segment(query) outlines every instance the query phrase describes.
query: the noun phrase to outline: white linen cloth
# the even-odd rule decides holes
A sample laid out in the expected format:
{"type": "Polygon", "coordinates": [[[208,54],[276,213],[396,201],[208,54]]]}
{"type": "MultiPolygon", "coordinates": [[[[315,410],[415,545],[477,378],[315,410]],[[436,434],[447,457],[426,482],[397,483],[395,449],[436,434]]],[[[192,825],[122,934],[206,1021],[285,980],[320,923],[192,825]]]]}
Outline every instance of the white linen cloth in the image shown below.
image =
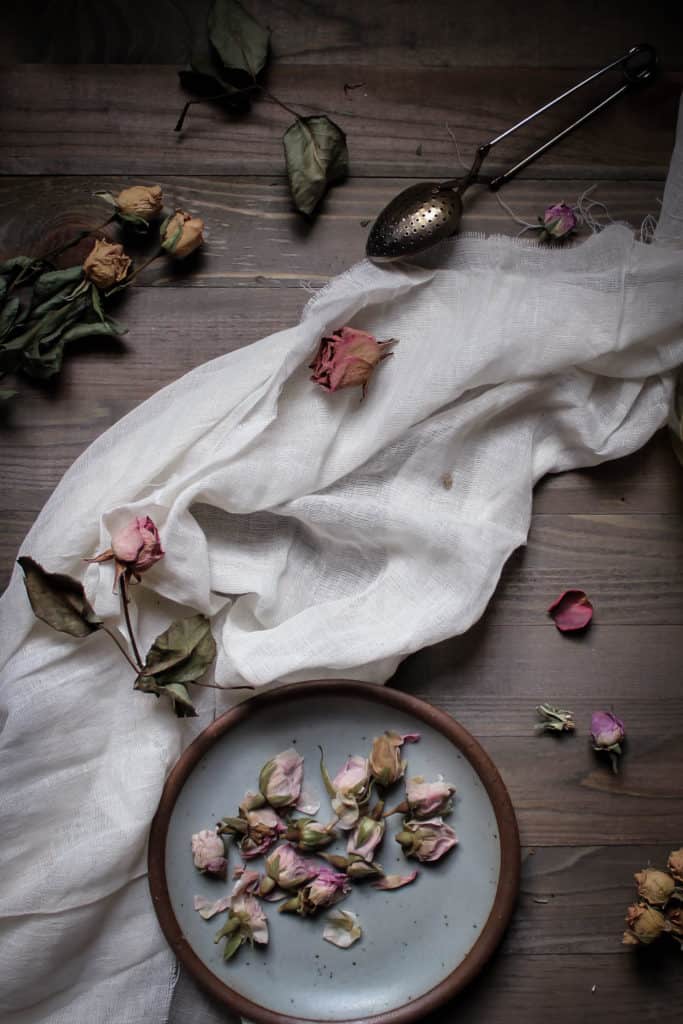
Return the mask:
{"type": "MultiPolygon", "coordinates": [[[[506,559],[527,537],[534,485],[543,475],[622,456],[640,447],[666,420],[674,370],[683,360],[682,161],[674,159],[659,231],[667,244],[642,245],[625,226],[614,226],[580,244],[559,250],[503,238],[462,236],[422,267],[356,265],[310,301],[300,324],[200,367],[150,399],[97,440],[65,476],[21,547],[51,570],[83,575],[83,559],[108,546],[110,529],[134,514],[149,513],[160,527],[166,555],[135,591],[139,635],[144,649],[171,619],[198,609],[211,616],[218,647],[217,682],[256,684],[335,675],[384,682],[407,653],[467,629],[484,611],[506,559]],[[364,403],[356,389],[328,395],[309,381],[308,365],[322,334],[350,321],[381,338],[400,338],[394,355],[379,366],[364,403]]],[[[155,920],[144,877],[147,833],[166,774],[197,725],[176,720],[165,703],[131,691],[132,672],[104,634],[76,642],[33,619],[18,571],[0,604],[3,643],[0,829],[3,865],[0,892],[0,1014],[6,1023],[151,1024],[165,1020],[172,991],[174,963],[155,920]]],[[[117,616],[110,566],[91,566],[84,577],[99,612],[117,616]]],[[[214,713],[214,691],[200,691],[204,721],[214,713]]]]}

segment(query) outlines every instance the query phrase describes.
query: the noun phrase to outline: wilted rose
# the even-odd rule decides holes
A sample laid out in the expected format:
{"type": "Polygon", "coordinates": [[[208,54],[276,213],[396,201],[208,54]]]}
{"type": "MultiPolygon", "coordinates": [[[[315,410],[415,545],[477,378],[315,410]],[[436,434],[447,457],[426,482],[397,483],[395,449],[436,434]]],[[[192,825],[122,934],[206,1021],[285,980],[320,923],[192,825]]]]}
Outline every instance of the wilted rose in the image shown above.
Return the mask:
{"type": "Polygon", "coordinates": [[[541,226],[540,240],[545,241],[551,240],[558,241],[563,241],[576,229],[578,221],[574,210],[568,205],[562,202],[548,206],[539,220],[541,226]]]}
{"type": "Polygon", "coordinates": [[[282,889],[290,889],[298,887],[315,878],[322,868],[301,856],[290,844],[282,844],[266,858],[265,864],[268,877],[282,889]]]}
{"type": "Polygon", "coordinates": [[[401,845],[406,856],[415,858],[422,862],[433,862],[438,860],[458,843],[454,830],[444,823],[439,816],[426,821],[406,820],[403,824],[403,830],[394,838],[401,845]]]}
{"type": "Polygon", "coordinates": [[[683,883],[683,848],[672,851],[669,856],[667,864],[668,869],[676,881],[683,883]]]}
{"type": "Polygon", "coordinates": [[[663,932],[666,922],[663,914],[659,910],[642,903],[628,907],[626,921],[628,928],[623,937],[623,945],[648,945],[657,939],[663,932]]]}
{"type": "Polygon", "coordinates": [[[191,844],[194,866],[203,873],[225,879],[227,868],[227,861],[223,839],[214,831],[202,830],[192,836],[191,844]]]}
{"type": "Polygon", "coordinates": [[[177,210],[162,226],[160,234],[162,248],[176,259],[183,259],[201,246],[204,240],[204,223],[200,218],[194,217],[184,210],[177,210]]]}
{"type": "Polygon", "coordinates": [[[133,519],[113,533],[111,539],[111,547],[88,561],[95,563],[114,561],[116,582],[124,573],[128,579],[131,575],[137,579],[161,559],[164,555],[156,525],[149,516],[140,516],[133,519]]]}
{"type": "Polygon", "coordinates": [[[303,780],[303,758],[291,748],[278,754],[264,765],[259,776],[259,789],[266,801],[274,807],[284,807],[296,804],[300,794],[303,780]]]}
{"type": "Polygon", "coordinates": [[[417,776],[412,779],[408,780],[406,786],[406,798],[412,817],[424,819],[448,813],[452,807],[452,797],[455,792],[455,787],[441,780],[433,782],[426,782],[422,776],[417,776]]]}
{"type": "Polygon", "coordinates": [[[401,751],[404,741],[402,736],[392,731],[387,731],[381,736],[374,739],[369,761],[371,773],[379,785],[386,787],[392,785],[402,777],[406,767],[405,763],[401,758],[401,751]]]}
{"type": "Polygon", "coordinates": [[[364,396],[367,389],[368,382],[378,363],[390,355],[389,349],[398,342],[394,339],[379,342],[371,335],[351,327],[343,327],[330,335],[322,338],[315,358],[309,367],[314,371],[310,379],[328,391],[333,392],[347,387],[360,386],[364,396]]]}
{"type": "Polygon", "coordinates": [[[82,267],[85,277],[101,289],[107,289],[123,281],[128,274],[131,264],[131,260],[125,253],[122,245],[110,242],[104,239],[99,239],[95,241],[92,249],[84,261],[82,267]]]}
{"type": "Polygon", "coordinates": [[[309,916],[316,913],[320,909],[334,905],[350,892],[350,885],[346,874],[338,873],[323,866],[314,880],[300,889],[296,896],[280,905],[279,910],[283,912],[295,912],[302,916],[309,916]]]}
{"type": "Polygon", "coordinates": [[[375,852],[383,838],[385,830],[385,822],[376,820],[367,816],[362,816],[347,842],[347,850],[349,854],[360,856],[364,861],[372,861],[375,852]]]}
{"type": "Polygon", "coordinates": [[[651,904],[657,906],[664,906],[673,892],[675,887],[674,879],[666,872],[652,868],[645,868],[634,875],[638,888],[638,895],[651,904]]]}
{"type": "Polygon", "coordinates": [[[122,214],[147,221],[159,215],[163,208],[163,194],[160,185],[151,186],[134,186],[121,190],[115,198],[116,205],[122,214]]]}

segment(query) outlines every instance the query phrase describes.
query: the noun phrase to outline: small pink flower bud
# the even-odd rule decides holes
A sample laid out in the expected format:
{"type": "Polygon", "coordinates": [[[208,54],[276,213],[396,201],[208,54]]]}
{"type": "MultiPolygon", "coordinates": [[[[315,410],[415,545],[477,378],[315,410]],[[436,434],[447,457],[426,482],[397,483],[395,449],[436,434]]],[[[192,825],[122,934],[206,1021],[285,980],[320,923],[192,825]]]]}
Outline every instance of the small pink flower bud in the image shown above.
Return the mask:
{"type": "Polygon", "coordinates": [[[267,762],[261,770],[259,778],[259,789],[266,801],[274,807],[284,807],[296,804],[300,795],[303,778],[303,758],[293,749],[288,749],[267,762]]]}
{"type": "Polygon", "coordinates": [[[194,865],[201,872],[222,879],[226,879],[227,861],[223,839],[214,831],[202,830],[192,836],[191,845],[194,865]]]}
{"type": "Polygon", "coordinates": [[[625,737],[625,730],[624,723],[611,712],[605,711],[597,711],[592,713],[591,722],[591,737],[594,749],[599,752],[605,752],[610,755],[613,772],[618,772],[618,758],[622,752],[621,744],[625,737]]]}
{"type": "Polygon", "coordinates": [[[296,888],[315,878],[322,869],[316,864],[304,858],[289,844],[282,844],[266,858],[266,873],[281,889],[289,889],[296,888]]]}
{"type": "Polygon", "coordinates": [[[376,820],[365,815],[359,821],[347,842],[347,852],[352,855],[356,855],[367,861],[372,861],[375,852],[383,838],[385,830],[385,822],[376,820]]]}
{"type": "Polygon", "coordinates": [[[540,241],[564,241],[576,229],[578,221],[574,209],[562,202],[547,207],[542,218],[539,218],[541,225],[540,241]]]}
{"type": "Polygon", "coordinates": [[[444,823],[440,816],[426,821],[406,820],[403,824],[403,829],[395,838],[402,847],[406,856],[415,858],[422,862],[433,862],[438,860],[458,843],[454,830],[444,823]]]}
{"type": "Polygon", "coordinates": [[[433,782],[425,782],[421,775],[408,780],[406,787],[406,796],[411,814],[414,818],[424,819],[448,813],[452,807],[452,797],[455,792],[455,787],[441,780],[433,782]]]}

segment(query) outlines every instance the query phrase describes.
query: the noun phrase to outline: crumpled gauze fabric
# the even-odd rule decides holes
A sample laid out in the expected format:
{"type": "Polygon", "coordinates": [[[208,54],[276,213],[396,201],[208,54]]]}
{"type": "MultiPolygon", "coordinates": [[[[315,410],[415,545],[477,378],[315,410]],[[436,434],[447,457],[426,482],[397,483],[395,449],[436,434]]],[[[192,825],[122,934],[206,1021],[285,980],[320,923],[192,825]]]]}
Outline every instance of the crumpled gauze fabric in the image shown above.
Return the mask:
{"type": "MultiPolygon", "coordinates": [[[[674,158],[655,244],[642,244],[626,226],[615,225],[564,250],[498,237],[461,236],[420,266],[356,264],[310,301],[299,324],[200,367],[148,400],[97,440],[66,474],[21,547],[49,569],[81,576],[98,611],[119,624],[111,565],[85,567],[83,559],[107,547],[111,530],[134,514],[150,514],[159,527],[167,554],[134,590],[138,634],[144,650],[171,619],[199,610],[210,616],[219,650],[214,677],[219,684],[252,685],[335,676],[384,682],[408,653],[466,630],[484,612],[508,555],[526,541],[534,485],[542,476],[623,456],[641,447],[666,420],[676,366],[683,362],[683,164],[674,158]],[[358,389],[329,394],[310,382],[308,366],[324,332],[348,323],[400,343],[376,372],[363,403],[358,389]]],[[[153,914],[145,877],[146,836],[167,773],[198,727],[237,697],[199,690],[200,719],[177,721],[165,702],[131,690],[132,673],[108,637],[100,633],[80,642],[53,631],[32,616],[18,569],[0,605],[3,644],[1,752],[0,1016],[6,1024],[48,1021],[54,1024],[152,1024],[166,1019],[175,967],[153,914]]]]}

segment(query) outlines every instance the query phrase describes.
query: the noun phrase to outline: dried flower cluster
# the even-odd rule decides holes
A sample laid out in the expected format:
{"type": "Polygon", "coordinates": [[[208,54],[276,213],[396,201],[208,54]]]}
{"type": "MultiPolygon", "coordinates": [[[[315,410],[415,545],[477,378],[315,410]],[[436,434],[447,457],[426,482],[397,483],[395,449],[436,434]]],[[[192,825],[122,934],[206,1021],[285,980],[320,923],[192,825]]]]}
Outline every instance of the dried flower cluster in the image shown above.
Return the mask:
{"type": "MultiPolygon", "coordinates": [[[[127,332],[125,327],[108,315],[105,308],[108,296],[127,287],[142,269],[164,252],[175,259],[183,259],[203,242],[203,222],[180,209],[166,219],[159,228],[159,247],[151,258],[136,267],[121,243],[99,235],[106,226],[114,221],[139,233],[146,233],[163,212],[163,195],[160,186],[135,185],[123,189],[116,195],[106,192],[95,193],[112,207],[109,217],[95,230],[81,232],[65,244],[41,257],[16,256],[0,264],[0,377],[19,371],[35,378],[50,378],[60,371],[68,342],[91,337],[117,337],[127,332]],[[81,264],[58,270],[53,260],[89,236],[95,236],[92,247],[81,264]]],[[[11,398],[16,391],[0,387],[0,400],[11,398]]]]}
{"type": "MultiPolygon", "coordinates": [[[[373,878],[373,888],[388,892],[415,882],[417,869],[405,875],[387,875],[374,858],[386,835],[387,818],[400,811],[404,816],[402,827],[394,837],[406,855],[424,863],[436,862],[457,844],[456,834],[442,819],[451,811],[455,787],[440,779],[431,783],[418,776],[405,781],[405,798],[391,811],[385,811],[384,792],[404,778],[407,766],[401,755],[405,742],[417,742],[421,736],[388,731],[375,739],[369,756],[350,755],[334,776],[329,775],[321,752],[321,774],[335,816],[326,824],[313,818],[321,804],[304,791],[304,760],[293,747],[274,756],[262,767],[258,780],[258,792],[247,791],[235,816],[223,817],[214,830],[204,829],[192,836],[192,852],[195,866],[201,873],[224,880],[228,858],[223,837],[231,837],[244,861],[264,856],[263,872],[239,864],[232,873],[237,881],[231,896],[212,901],[196,895],[194,908],[207,920],[220,912],[228,912],[226,923],[215,936],[216,943],[225,938],[224,957],[230,959],[244,942],[268,943],[268,924],[258,899],[279,903],[278,911],[310,918],[342,901],[350,892],[354,883],[373,878]],[[346,833],[346,854],[322,852],[339,837],[340,831],[346,833]]],[[[322,938],[342,948],[349,948],[363,933],[355,913],[341,909],[329,914],[322,938]]]]}
{"type": "Polygon", "coordinates": [[[627,927],[622,940],[624,945],[637,947],[651,944],[665,934],[669,935],[683,948],[683,848],[670,852],[666,871],[650,867],[642,869],[633,876],[637,886],[638,902],[628,907],[625,920],[627,927]]]}

